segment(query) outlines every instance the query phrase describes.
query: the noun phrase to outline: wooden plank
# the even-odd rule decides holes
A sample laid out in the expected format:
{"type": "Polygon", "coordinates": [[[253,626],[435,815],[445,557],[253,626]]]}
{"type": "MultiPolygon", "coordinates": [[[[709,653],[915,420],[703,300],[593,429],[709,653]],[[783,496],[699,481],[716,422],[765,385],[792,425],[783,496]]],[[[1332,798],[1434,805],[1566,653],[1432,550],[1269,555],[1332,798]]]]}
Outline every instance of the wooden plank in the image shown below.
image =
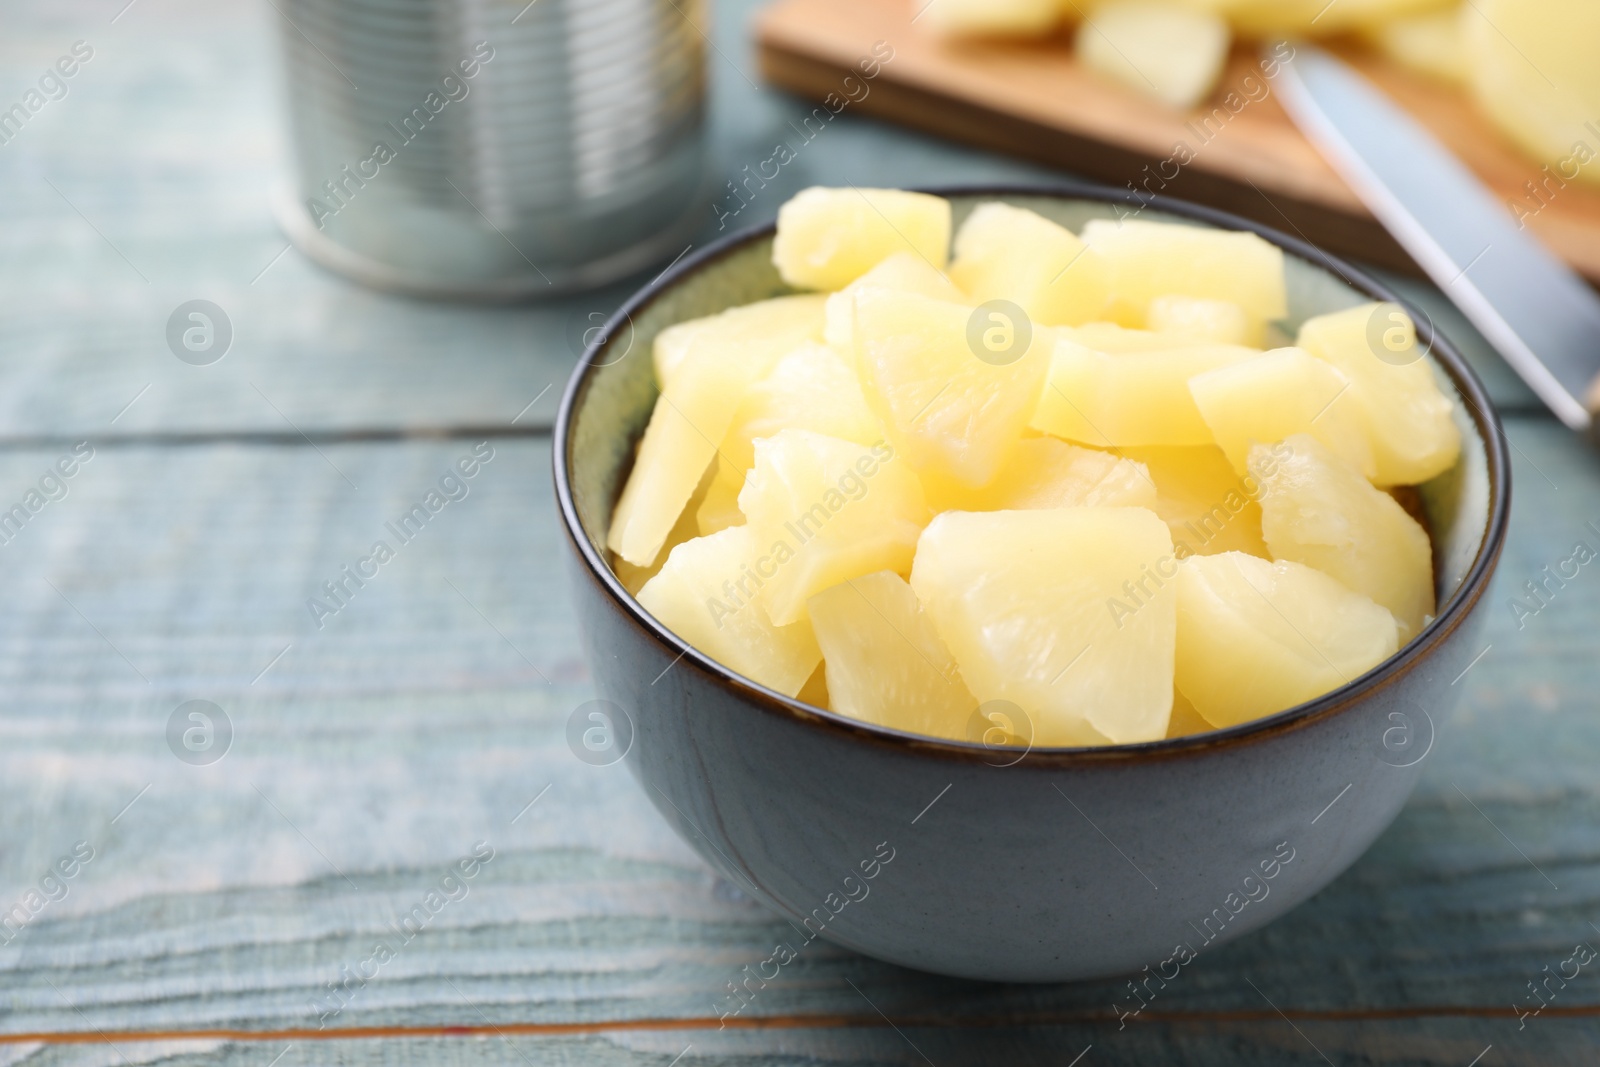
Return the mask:
{"type": "MultiPolygon", "coordinates": [[[[1210,203],[1282,227],[1280,211],[1315,241],[1336,252],[1401,267],[1409,260],[1295,128],[1267,89],[1255,53],[1237,49],[1213,99],[1191,114],[1178,113],[1079,68],[1064,36],[1040,42],[943,41],[911,24],[921,4],[912,0],[778,0],[762,12],[757,26],[763,71],[769,79],[814,100],[841,91],[840,82],[879,41],[892,45],[894,56],[855,108],[918,128],[1100,178],[1210,203]],[[1234,89],[1243,105],[1224,109],[1220,103],[1234,89]],[[1174,159],[1169,173],[1144,168],[1174,159]]],[[[1368,52],[1350,52],[1348,58],[1451,147],[1508,202],[1526,199],[1525,182],[1544,178],[1539,164],[1522,155],[1480,115],[1467,94],[1396,69],[1368,52]]],[[[1530,226],[1586,275],[1600,280],[1600,190],[1570,186],[1530,220],[1530,226]]]]}
{"type": "Polygon", "coordinates": [[[337,433],[354,429],[504,424],[520,413],[519,426],[548,426],[592,315],[598,323],[654,270],[593,293],[503,308],[415,301],[368,291],[316,267],[288,247],[268,208],[287,167],[278,104],[277,44],[282,20],[268,3],[227,5],[142,0],[116,21],[88,2],[9,12],[0,68],[18,94],[77,39],[95,49],[61,100],[51,102],[0,150],[0,227],[6,234],[0,280],[0,440],[53,435],[171,432],[337,433]],[[221,306],[235,335],[227,354],[209,367],[183,363],[168,346],[167,321],[180,304],[200,297],[221,306]]]}
{"type": "Polygon", "coordinates": [[[117,1047],[51,1047],[49,1064],[107,1064],[159,1062],[179,1067],[222,1064],[279,1067],[329,1063],[359,1067],[401,1064],[459,1067],[490,1065],[557,1067],[668,1067],[672,1064],[827,1064],[836,1067],[924,1067],[931,1064],[1005,1063],[1031,1067],[1064,1067],[1087,1049],[1079,1064],[1143,1067],[1153,1063],[1225,1063],[1232,1067],[1325,1067],[1327,1062],[1464,1067],[1487,1050],[1482,1063],[1585,1064],[1592,1053],[1596,1028],[1586,1020],[1550,1019],[1509,1041],[1502,1026],[1475,1020],[1325,1024],[1299,1019],[1292,1025],[1276,1017],[1270,1022],[1197,1021],[1158,1032],[1079,1024],[976,1027],[863,1024],[841,1029],[789,1027],[757,1033],[678,1031],[540,1037],[502,1028],[462,1036],[318,1041],[278,1038],[246,1043],[164,1041],[157,1048],[113,1038],[117,1047]],[[1208,1050],[1228,1050],[1212,1059],[1208,1050]]]}
{"type": "MultiPolygon", "coordinates": [[[[304,603],[475,444],[470,440],[279,446],[103,449],[0,555],[11,610],[0,617],[0,841],[0,905],[10,906],[77,840],[92,841],[97,855],[12,944],[0,945],[0,1034],[248,1029],[292,1036],[188,1054],[263,1064],[290,1042],[303,1062],[326,1062],[334,1050],[291,1035],[321,1020],[312,1003],[481,839],[496,849],[463,898],[448,905],[326,1024],[332,1027],[489,1026],[481,1040],[394,1037],[339,1045],[351,1061],[518,1062],[666,1063],[692,1042],[684,1062],[811,1058],[839,1063],[922,1062],[875,1013],[886,1012],[933,1062],[968,1062],[1002,1048],[1017,1062],[1064,1063],[1092,1042],[1095,1062],[1320,1063],[1250,982],[1336,1062],[1463,1065],[1491,1042],[1513,1062],[1568,1062],[1594,1034],[1600,994],[1578,982],[1521,1033],[1509,1010],[1545,965],[1563,961],[1600,911],[1599,799],[1592,780],[1600,727],[1583,709],[1596,683],[1588,570],[1520,630],[1506,598],[1542,566],[1568,557],[1600,495],[1600,471],[1575,439],[1544,420],[1511,424],[1520,480],[1513,533],[1484,641],[1493,646],[1463,682],[1465,709],[1435,750],[1417,798],[1365,859],[1316,899],[1265,931],[1211,954],[1119,1033],[1115,1013],[1122,982],[1006,988],[918,975],[816,943],[745,1014],[784,1029],[718,1032],[716,1004],[741,968],[790,931],[713,874],[667,828],[621,766],[590,768],[567,751],[563,725],[591,690],[564,596],[544,441],[500,441],[463,501],[449,504],[319,631],[304,603]],[[237,728],[232,750],[213,766],[185,766],[168,749],[164,728],[180,700],[220,703],[237,728]],[[592,1026],[591,1032],[515,1035],[519,1056],[491,1028],[522,1024],[592,1026]]],[[[54,452],[0,453],[0,483],[14,496],[36,480],[54,452]]],[[[50,1062],[117,1062],[93,1044],[52,1050],[50,1062]]],[[[112,1038],[129,1056],[180,1051],[163,1044],[112,1038]]]]}

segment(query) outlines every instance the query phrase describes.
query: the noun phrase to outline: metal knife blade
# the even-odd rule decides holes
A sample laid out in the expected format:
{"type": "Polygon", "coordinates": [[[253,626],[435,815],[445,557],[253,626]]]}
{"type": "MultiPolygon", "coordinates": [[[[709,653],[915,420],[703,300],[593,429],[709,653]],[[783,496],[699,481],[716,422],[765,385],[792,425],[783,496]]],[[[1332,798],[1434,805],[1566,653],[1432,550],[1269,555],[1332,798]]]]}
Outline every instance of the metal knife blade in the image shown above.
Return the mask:
{"type": "Polygon", "coordinates": [[[1579,432],[1594,430],[1600,403],[1600,295],[1526,230],[1520,229],[1507,207],[1436,138],[1345,63],[1322,50],[1296,42],[1294,59],[1281,68],[1278,97],[1295,122],[1386,228],[1564,424],[1579,432]]]}

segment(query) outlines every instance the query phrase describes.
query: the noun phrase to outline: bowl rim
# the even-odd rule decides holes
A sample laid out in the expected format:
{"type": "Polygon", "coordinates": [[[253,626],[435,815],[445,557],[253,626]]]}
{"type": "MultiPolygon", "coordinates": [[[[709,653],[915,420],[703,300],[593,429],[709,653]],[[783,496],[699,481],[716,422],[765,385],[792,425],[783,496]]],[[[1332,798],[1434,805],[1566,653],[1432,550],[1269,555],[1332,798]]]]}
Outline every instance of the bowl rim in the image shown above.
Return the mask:
{"type": "MultiPolygon", "coordinates": [[[[1456,347],[1435,328],[1429,316],[1370,275],[1308,241],[1227,212],[1173,198],[1138,193],[1081,180],[1062,178],[1046,184],[962,184],[911,189],[946,198],[1043,198],[1129,205],[1230,230],[1254,233],[1290,254],[1333,274],[1357,292],[1377,301],[1398,303],[1413,315],[1420,339],[1470,408],[1468,414],[1484,446],[1489,495],[1484,535],[1469,569],[1443,610],[1398,651],[1365,674],[1310,701],[1235,726],[1177,738],[1099,746],[1028,746],[1016,765],[1059,767],[1188,757],[1270,740],[1342,713],[1402,678],[1441,646],[1465,622],[1485,594],[1507,537],[1511,495],[1511,466],[1503,426],[1483,384],[1456,347]]],[[[564,390],[553,432],[554,487],[565,531],[591,578],[622,613],[678,660],[765,714],[905,752],[992,765],[998,749],[979,742],[934,738],[881,726],[816,707],[766,688],[701,652],[656,620],[625,588],[587,536],[578,515],[568,476],[576,415],[596,371],[607,364],[596,358],[621,328],[686,277],[776,232],[776,220],[737,230],[676,261],[628,298],[608,320],[597,340],[586,347],[564,390]]]]}

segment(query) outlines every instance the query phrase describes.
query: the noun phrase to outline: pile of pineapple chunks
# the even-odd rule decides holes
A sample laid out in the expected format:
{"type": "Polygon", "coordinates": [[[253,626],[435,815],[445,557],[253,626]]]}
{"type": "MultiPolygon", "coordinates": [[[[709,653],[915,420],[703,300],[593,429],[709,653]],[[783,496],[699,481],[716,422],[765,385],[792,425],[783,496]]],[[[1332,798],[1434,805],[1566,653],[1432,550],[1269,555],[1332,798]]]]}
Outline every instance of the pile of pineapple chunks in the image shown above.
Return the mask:
{"type": "Polygon", "coordinates": [[[1076,57],[1087,67],[1134,90],[1187,110],[1199,104],[1215,91],[1233,39],[1344,37],[1358,40],[1405,68],[1470,92],[1491,120],[1540,162],[1567,166],[1565,177],[1600,181],[1600,168],[1582,168],[1600,149],[1588,126],[1600,113],[1600,64],[1593,61],[1594,44],[1600,40],[1600,5],[1591,0],[1098,0],[929,0],[917,24],[945,37],[1044,37],[1074,23],[1076,57]],[[1581,142],[1589,149],[1574,167],[1574,147],[1581,142]]]}
{"type": "Polygon", "coordinates": [[[1419,631],[1435,611],[1431,543],[1424,529],[1387,489],[1423,483],[1456,464],[1460,432],[1409,319],[1396,305],[1366,305],[1305,322],[1294,346],[1266,347],[1288,312],[1282,251],[1255,235],[1135,219],[1090,221],[1079,235],[1027,209],[995,201],[974,208],[951,243],[952,204],[931,194],[853,188],[808,188],[781,208],[772,258],[786,284],[803,291],[671,326],[657,335],[652,356],[660,393],[607,533],[617,575],[652,615],[695,648],[770,689],[869,722],[934,737],[993,740],[991,706],[1011,708],[1004,741],[1051,746],[1141,742],[1237,724],[1299,704],[1363,675],[1419,631]]]}

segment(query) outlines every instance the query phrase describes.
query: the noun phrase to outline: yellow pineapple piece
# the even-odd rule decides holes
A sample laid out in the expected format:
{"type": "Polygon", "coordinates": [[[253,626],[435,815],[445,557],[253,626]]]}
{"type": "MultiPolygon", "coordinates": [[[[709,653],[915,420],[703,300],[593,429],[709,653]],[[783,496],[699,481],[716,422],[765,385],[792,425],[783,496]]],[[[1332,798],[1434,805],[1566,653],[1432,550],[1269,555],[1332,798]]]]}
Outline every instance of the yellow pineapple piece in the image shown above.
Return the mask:
{"type": "Polygon", "coordinates": [[[1237,303],[1255,323],[1274,322],[1287,315],[1287,293],[1282,250],[1254,234],[1140,220],[1091,220],[1083,230],[1083,240],[1110,265],[1113,301],[1124,305],[1138,321],[1126,324],[1139,325],[1147,318],[1150,304],[1159,297],[1177,295],[1237,303]]]}
{"type": "Polygon", "coordinates": [[[909,252],[897,252],[892,254],[843,289],[826,297],[825,341],[843,356],[852,357],[854,349],[853,330],[855,293],[866,288],[879,288],[912,293],[954,303],[964,303],[967,297],[945,274],[919,255],[909,252]]]}
{"type": "Polygon", "coordinates": [[[1075,325],[1091,321],[1105,309],[1109,294],[1109,269],[1079,238],[1063,227],[1031,211],[998,202],[986,202],[974,208],[955,237],[955,255],[948,274],[974,305],[1003,299],[1019,305],[1035,325],[1075,325]]]}
{"type": "Polygon", "coordinates": [[[1096,351],[1064,335],[1057,342],[1052,356],[1048,381],[1030,423],[1033,428],[1070,440],[1102,448],[1151,445],[1198,446],[1213,443],[1213,432],[1203,419],[1188,385],[1196,375],[1253,360],[1261,354],[1254,349],[1225,345],[1195,345],[1163,351],[1137,351],[1115,354],[1096,351]]]}
{"type": "Polygon", "coordinates": [[[1188,387],[1213,439],[1239,474],[1249,473],[1248,456],[1252,444],[1277,442],[1295,434],[1310,434],[1370,478],[1375,472],[1375,463],[1364,420],[1351,393],[1351,381],[1330,364],[1294,347],[1271,351],[1256,358],[1194,376],[1188,387]]]}
{"type": "Polygon", "coordinates": [[[780,627],[805,619],[807,598],[839,582],[878,570],[908,571],[921,530],[930,516],[918,478],[886,443],[868,446],[799,429],[789,429],[756,441],[754,463],[737,500],[757,543],[767,550],[754,564],[761,583],[757,597],[771,620],[780,627]]]}
{"type": "Polygon", "coordinates": [[[1203,341],[1188,333],[1129,328],[1112,322],[1091,322],[1077,327],[1065,327],[1058,330],[1058,334],[1091,349],[1109,354],[1159,352],[1199,346],[1211,343],[1203,341]]]}
{"type": "Polygon", "coordinates": [[[754,439],[772,436],[784,429],[799,428],[869,446],[883,438],[883,431],[868,406],[856,374],[837,352],[826,345],[806,343],[782,358],[768,375],[749,389],[739,406],[720,450],[737,469],[746,470],[754,463],[754,439]]]}
{"type": "Polygon", "coordinates": [[[653,346],[653,362],[658,388],[665,391],[679,367],[695,352],[701,359],[722,359],[729,350],[736,351],[746,345],[757,346],[760,359],[771,353],[781,355],[804,343],[821,341],[824,336],[826,297],[817,293],[775,298],[729,309],[718,314],[674,324],[659,331],[653,346]]]}
{"type": "Polygon", "coordinates": [[[1432,11],[1400,17],[1364,28],[1363,36],[1388,58],[1412,70],[1454,86],[1465,87],[1471,83],[1473,68],[1466,38],[1466,20],[1480,17],[1466,3],[1457,8],[1432,11]]]}
{"type": "MultiPolygon", "coordinates": [[[[613,571],[626,590],[636,597],[642,588],[659,570],[659,566],[637,567],[616,557],[612,562],[613,571]]],[[[665,561],[663,556],[661,563],[665,561]]]]}
{"type": "Polygon", "coordinates": [[[891,571],[880,571],[845,581],[810,598],[807,607],[824,656],[828,690],[833,710],[872,723],[917,734],[961,740],[966,739],[969,721],[978,704],[964,684],[954,660],[904,579],[891,571]]]}
{"type": "Polygon", "coordinates": [[[1262,534],[1274,558],[1310,565],[1390,610],[1400,625],[1402,641],[1416,635],[1435,609],[1431,545],[1426,531],[1389,495],[1369,484],[1359,471],[1311,436],[1295,434],[1278,449],[1258,445],[1250,454],[1252,474],[1261,484],[1262,534]]]}
{"type": "Polygon", "coordinates": [[[803,289],[840,290],[896,251],[911,251],[941,271],[946,264],[951,230],[951,210],[949,202],[939,197],[900,190],[808,187],[780,207],[772,259],[785,283],[803,289]]]}
{"type": "Polygon", "coordinates": [[[825,662],[819,664],[806,683],[796,695],[796,699],[818,708],[831,709],[830,699],[826,682],[825,662]]]}
{"type": "Polygon", "coordinates": [[[1206,6],[1224,13],[1240,33],[1254,37],[1309,36],[1328,36],[1357,30],[1403,16],[1447,8],[1456,4],[1459,0],[1344,0],[1331,4],[1324,0],[1199,0],[1206,6]]]}
{"type": "Polygon", "coordinates": [[[1212,731],[1214,727],[1201,716],[1183,694],[1175,689],[1173,700],[1173,707],[1166,736],[1169,739],[1189,736],[1212,731]]]}
{"type": "MultiPolygon", "coordinates": [[[[1547,200],[1562,181],[1600,184],[1600,168],[1592,163],[1597,146],[1592,129],[1600,112],[1600,63],[1595,62],[1594,45],[1600,38],[1600,7],[1591,0],[1472,0],[1463,22],[1473,86],[1478,104],[1510,138],[1551,169],[1549,175],[1536,172],[1516,176],[1518,181],[1532,180],[1547,200]]],[[[1523,222],[1539,208],[1526,195],[1519,193],[1513,210],[1523,222]]]]}
{"type": "Polygon", "coordinates": [[[1300,704],[1356,679],[1392,655],[1398,648],[1398,627],[1388,610],[1312,567],[1288,561],[1270,562],[1241,552],[1185,559],[1177,583],[1176,685],[1204,719],[1219,728],[1250,721],[1300,704]]]}
{"type": "Polygon", "coordinates": [[[1375,483],[1383,486],[1420,484],[1453,467],[1460,453],[1461,436],[1452,416],[1454,405],[1439,388],[1430,362],[1418,348],[1414,323],[1400,306],[1393,304],[1369,304],[1306,321],[1300,332],[1297,345],[1334,366],[1350,381],[1349,398],[1362,417],[1373,450],[1375,483]]]}
{"type": "Polygon", "coordinates": [[[748,527],[739,526],[680,544],[672,550],[662,568],[637,594],[641,605],[681,639],[735,671],[786,696],[796,696],[821,660],[821,652],[809,622],[803,619],[791,625],[775,626],[753,598],[761,585],[755,571],[764,551],[748,527]]]}
{"type": "Polygon", "coordinates": [[[738,507],[738,495],[742,490],[747,470],[734,466],[724,457],[719,455],[708,472],[709,484],[700,502],[686,510],[686,515],[693,511],[693,521],[699,536],[707,536],[733,526],[742,525],[746,520],[738,507]]]}
{"type": "Polygon", "coordinates": [[[1169,525],[1178,557],[1237,551],[1267,559],[1269,554],[1261,533],[1261,509],[1254,498],[1253,479],[1241,478],[1217,447],[1210,446],[1182,448],[1155,447],[1126,449],[1122,454],[1128,459],[1144,464],[1157,493],[1152,509],[1169,525]]]}
{"type": "Polygon", "coordinates": [[[1036,405],[1048,366],[1049,330],[1031,331],[1031,342],[1020,332],[1007,340],[1013,351],[1000,355],[973,340],[973,308],[911,294],[869,288],[855,296],[856,365],[868,403],[887,433],[890,442],[909,465],[920,471],[935,471],[968,486],[983,486],[993,479],[1011,446],[1019,439],[1036,405]]]}
{"type": "Polygon", "coordinates": [[[1030,437],[1017,441],[992,483],[974,490],[936,474],[922,476],[930,508],[936,512],[952,510],[973,511],[1034,510],[1084,506],[1156,507],[1157,489],[1148,472],[1139,463],[1106,452],[1080,447],[1049,437],[1030,437]]]}
{"type": "Polygon", "coordinates": [[[747,472],[754,464],[754,439],[773,435],[785,428],[800,428],[870,446],[883,438],[882,431],[868,407],[854,372],[831,347],[807,341],[779,361],[768,376],[750,388],[735,413],[733,422],[719,449],[712,482],[697,513],[699,534],[705,535],[745,521],[736,504],[747,472]]]}
{"type": "Polygon", "coordinates": [[[636,597],[645,583],[661,569],[671,549],[704,533],[699,527],[697,513],[714,485],[714,470],[708,469],[699,486],[667,537],[662,551],[651,565],[642,568],[629,563],[613,553],[610,560],[612,569],[629,593],[636,597]]]}
{"type": "Polygon", "coordinates": [[[1064,18],[1065,10],[1059,0],[928,0],[917,21],[931,32],[948,37],[1034,37],[1046,35],[1064,18]]]}
{"type": "MultiPolygon", "coordinates": [[[[621,559],[637,567],[648,568],[657,561],[671,531],[684,512],[716,449],[704,443],[713,439],[692,420],[702,412],[696,407],[692,416],[664,395],[657,403],[636,455],[634,467],[614,510],[606,546],[621,559]]],[[[732,403],[734,397],[718,393],[712,383],[701,383],[697,392],[711,402],[732,403]]],[[[711,433],[717,432],[719,419],[711,415],[711,433]]]]}
{"type": "Polygon", "coordinates": [[[1082,65],[1179,110],[1192,108],[1211,93],[1222,71],[1232,39],[1228,24],[1216,15],[1179,4],[1154,0],[1114,0],[1097,6],[1076,32],[1076,54],[1082,65]]]}
{"type": "Polygon", "coordinates": [[[1151,303],[1145,316],[1149,330],[1189,337],[1199,343],[1239,345],[1257,348],[1261,346],[1265,333],[1264,324],[1251,318],[1239,304],[1230,301],[1171,295],[1157,297],[1151,303]]]}
{"type": "Polygon", "coordinates": [[[1071,508],[1041,511],[947,512],[934,518],[919,541],[910,583],[957,663],[968,687],[980,701],[1007,700],[1022,708],[1032,720],[1034,744],[1050,746],[1148,741],[1165,736],[1172,704],[1177,565],[1168,528],[1153,512],[1140,508],[1071,508]]]}
{"type": "Polygon", "coordinates": [[[658,400],[636,454],[635,463],[613,513],[606,546],[618,556],[634,566],[649,567],[657,560],[669,533],[683,513],[716,453],[715,444],[725,433],[738,400],[749,383],[745,375],[735,372],[723,374],[712,368],[698,367],[678,377],[658,400]]]}
{"type": "Polygon", "coordinates": [[[632,470],[613,512],[606,547],[633,566],[649,567],[656,561],[670,531],[688,504],[728,430],[737,407],[751,385],[767,375],[780,358],[804,341],[820,339],[823,322],[823,298],[812,297],[803,302],[766,302],[735,309],[695,323],[667,348],[677,352],[664,363],[665,383],[639,445],[632,470]]]}

